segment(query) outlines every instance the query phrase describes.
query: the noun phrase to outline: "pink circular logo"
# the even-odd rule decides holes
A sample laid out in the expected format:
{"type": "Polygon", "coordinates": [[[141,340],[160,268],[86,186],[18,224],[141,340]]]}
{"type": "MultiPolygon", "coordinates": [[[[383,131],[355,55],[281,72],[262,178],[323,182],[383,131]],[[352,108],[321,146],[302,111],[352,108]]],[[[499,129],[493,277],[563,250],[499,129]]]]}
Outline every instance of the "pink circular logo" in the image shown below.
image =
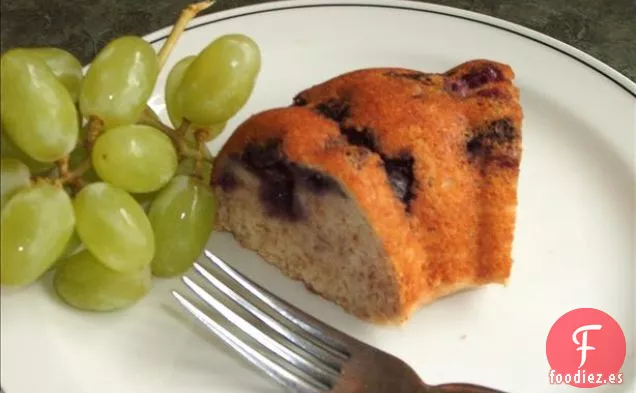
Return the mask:
{"type": "Polygon", "coordinates": [[[558,319],[549,331],[546,344],[546,354],[550,367],[549,380],[551,384],[565,384],[576,387],[585,388],[596,387],[608,384],[623,384],[623,376],[619,372],[624,362],[626,355],[626,341],[624,333],[619,325],[611,316],[604,312],[593,308],[580,308],[568,312],[558,319]]]}

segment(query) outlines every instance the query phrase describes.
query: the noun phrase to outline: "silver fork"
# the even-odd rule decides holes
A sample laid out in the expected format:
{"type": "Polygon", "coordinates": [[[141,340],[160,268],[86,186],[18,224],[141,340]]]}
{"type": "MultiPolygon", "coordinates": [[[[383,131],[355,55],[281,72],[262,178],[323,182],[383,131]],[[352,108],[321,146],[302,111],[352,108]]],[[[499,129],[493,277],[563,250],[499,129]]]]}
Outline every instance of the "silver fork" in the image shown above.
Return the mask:
{"type": "Polygon", "coordinates": [[[424,383],[411,367],[396,357],[381,351],[341,332],[310,316],[284,301],[243,276],[218,257],[206,250],[204,253],[209,269],[197,262],[194,266],[196,273],[250,315],[259,325],[254,325],[212,295],[188,276],[182,278],[185,285],[205,303],[214,309],[245,334],[255,340],[259,344],[249,344],[213,319],[198,306],[176,291],[171,292],[177,301],[200,322],[251,363],[291,392],[300,393],[504,393],[498,390],[470,384],[454,383],[433,386],[424,383]]]}

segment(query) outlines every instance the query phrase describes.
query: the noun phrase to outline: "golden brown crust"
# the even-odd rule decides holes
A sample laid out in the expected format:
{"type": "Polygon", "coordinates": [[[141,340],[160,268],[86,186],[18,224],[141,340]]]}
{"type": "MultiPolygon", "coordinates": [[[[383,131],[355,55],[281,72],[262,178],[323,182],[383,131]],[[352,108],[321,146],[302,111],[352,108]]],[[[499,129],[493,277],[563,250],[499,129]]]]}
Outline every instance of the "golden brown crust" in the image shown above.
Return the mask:
{"type": "Polygon", "coordinates": [[[509,278],[517,198],[517,181],[521,156],[521,129],[522,117],[518,89],[512,84],[513,72],[509,66],[484,59],[463,63],[443,74],[426,74],[411,70],[392,68],[365,69],[344,74],[302,92],[295,98],[295,106],[265,111],[250,118],[238,128],[219,154],[213,178],[218,177],[225,159],[234,154],[240,154],[248,144],[279,139],[286,159],[326,173],[338,181],[354,196],[383,245],[401,289],[400,310],[395,310],[404,319],[413,307],[462,288],[494,282],[503,283],[509,278]],[[412,161],[412,180],[406,196],[395,192],[385,166],[394,158],[405,172],[412,161]]]}

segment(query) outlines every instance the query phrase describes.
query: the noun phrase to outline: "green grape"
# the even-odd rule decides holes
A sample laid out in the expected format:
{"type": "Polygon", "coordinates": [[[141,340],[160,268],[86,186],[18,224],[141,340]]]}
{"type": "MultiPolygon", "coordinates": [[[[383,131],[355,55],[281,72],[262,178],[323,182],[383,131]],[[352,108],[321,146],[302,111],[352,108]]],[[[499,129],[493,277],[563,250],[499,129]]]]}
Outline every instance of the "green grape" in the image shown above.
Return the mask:
{"type": "MultiPolygon", "coordinates": [[[[195,174],[196,163],[196,159],[190,157],[186,157],[180,162],[176,174],[181,175],[189,176],[195,174]]],[[[200,172],[202,179],[205,184],[210,184],[211,176],[213,165],[208,161],[203,161],[202,164],[201,172],[200,172]]]]}
{"type": "Polygon", "coordinates": [[[139,204],[125,191],[103,182],[97,182],[84,187],[77,195],[74,202],[76,221],[76,230],[84,246],[104,264],[108,267],[119,272],[138,270],[149,264],[153,257],[155,250],[155,243],[150,223],[145,213],[139,204]]]}
{"type": "Polygon", "coordinates": [[[67,304],[80,310],[87,311],[107,312],[125,308],[134,304],[146,295],[151,287],[151,277],[150,268],[147,266],[139,270],[128,272],[117,272],[106,267],[86,249],[60,262],[54,277],[53,286],[58,296],[67,304]]]}
{"type": "Polygon", "coordinates": [[[188,176],[176,176],[157,197],[152,204],[149,213],[157,246],[156,252],[151,264],[153,274],[162,277],[169,277],[181,274],[187,270],[199,256],[203,250],[213,228],[216,211],[216,202],[210,188],[198,180],[188,176]]]}
{"type": "Polygon", "coordinates": [[[27,50],[15,49],[7,52],[2,56],[0,76],[1,96],[1,110],[3,129],[18,148],[34,159],[41,162],[53,162],[70,153],[76,144],[79,130],[78,115],[71,96],[62,83],[60,83],[48,66],[36,56],[31,55],[27,50]]]}
{"type": "MultiPolygon", "coordinates": [[[[165,87],[165,99],[168,115],[172,124],[175,128],[179,128],[183,120],[182,113],[177,96],[181,82],[186,71],[190,64],[195,60],[196,56],[189,56],[181,60],[173,67],[168,76],[165,87]]],[[[189,130],[195,130],[198,128],[205,128],[206,132],[205,140],[210,141],[220,134],[226,126],[226,121],[219,124],[207,125],[192,125],[189,130]]],[[[194,133],[189,131],[186,136],[195,146],[194,133]]]]}
{"type": "Polygon", "coordinates": [[[158,59],[152,47],[140,37],[124,36],[111,41],[96,57],[92,63],[82,83],[79,99],[80,110],[84,117],[94,116],[102,120],[106,129],[122,125],[133,124],[138,120],[154,88],[159,71],[158,59]]]}
{"type": "Polygon", "coordinates": [[[75,221],[71,199],[62,188],[46,183],[39,183],[33,186],[17,192],[6,204],[1,214],[0,282],[5,285],[13,285],[17,286],[30,284],[36,280],[51,267],[64,251],[72,235],[75,221]]]}
{"type": "Polygon", "coordinates": [[[234,34],[222,36],[204,48],[201,52],[187,69],[179,87],[177,98],[183,117],[195,124],[208,125],[221,123],[227,121],[233,116],[245,105],[253,90],[260,69],[261,59],[259,48],[253,40],[243,35],[234,34]]]}
{"type": "Polygon", "coordinates": [[[16,159],[28,166],[32,174],[42,174],[54,168],[55,164],[51,162],[47,163],[43,163],[35,160],[30,157],[23,152],[2,132],[0,135],[0,152],[1,157],[16,159]]]}
{"type": "Polygon", "coordinates": [[[114,128],[107,131],[98,138],[93,148],[91,157],[94,168],[99,177],[119,188],[135,193],[145,193],[155,191],[164,186],[174,176],[178,163],[178,157],[174,146],[170,138],[160,131],[152,127],[144,125],[128,125],[114,128]]]}
{"type": "Polygon", "coordinates": [[[181,109],[177,101],[177,93],[185,72],[191,63],[195,60],[196,56],[190,56],[182,59],[175,64],[168,75],[165,86],[165,101],[170,121],[175,128],[179,127],[182,121],[181,109]]]}
{"type": "Polygon", "coordinates": [[[9,158],[2,158],[0,161],[0,207],[4,207],[5,203],[18,191],[30,185],[30,173],[29,169],[26,165],[15,159],[9,158]]]}
{"type": "Polygon", "coordinates": [[[74,102],[77,102],[81,81],[83,76],[82,65],[79,60],[67,51],[53,47],[44,47],[42,48],[33,48],[27,49],[29,53],[36,55],[47,64],[57,78],[66,88],[69,92],[74,102]]]}

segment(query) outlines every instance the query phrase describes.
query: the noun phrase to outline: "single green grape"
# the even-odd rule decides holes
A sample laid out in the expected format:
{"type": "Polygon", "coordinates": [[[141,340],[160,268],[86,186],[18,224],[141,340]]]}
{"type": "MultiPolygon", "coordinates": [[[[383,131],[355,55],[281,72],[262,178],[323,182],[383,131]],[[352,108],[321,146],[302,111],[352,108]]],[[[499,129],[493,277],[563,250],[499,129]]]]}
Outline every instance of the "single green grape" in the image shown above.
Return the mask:
{"type": "Polygon", "coordinates": [[[0,207],[4,207],[5,203],[17,192],[30,185],[30,172],[28,167],[18,160],[10,158],[2,158],[0,161],[0,207]]]}
{"type": "Polygon", "coordinates": [[[97,182],[84,187],[77,195],[74,201],[74,205],[76,220],[76,230],[84,246],[104,264],[111,269],[122,272],[138,270],[150,264],[155,252],[155,242],[149,220],[144,211],[134,198],[124,191],[105,182],[97,182]]]}
{"type": "Polygon", "coordinates": [[[242,108],[250,97],[260,70],[261,60],[260,50],[255,42],[247,36],[236,34],[222,36],[205,47],[187,69],[180,84],[177,94],[178,104],[183,116],[194,124],[208,125],[226,122],[242,108]]]}
{"type": "Polygon", "coordinates": [[[30,187],[17,192],[6,204],[1,214],[0,281],[3,285],[11,285],[18,286],[30,284],[36,280],[51,267],[64,251],[72,235],[75,221],[72,203],[70,198],[62,188],[46,183],[39,183],[30,187]]]}
{"type": "MultiPolygon", "coordinates": [[[[195,175],[196,163],[196,159],[190,157],[186,157],[180,163],[175,174],[188,176],[195,175]]],[[[213,165],[208,161],[204,161],[201,163],[202,167],[200,173],[202,179],[205,184],[210,184],[211,176],[213,165]]]]}
{"type": "Polygon", "coordinates": [[[213,229],[216,212],[216,201],[210,188],[195,178],[184,176],[176,176],[159,194],[150,207],[149,216],[152,226],[157,246],[156,252],[151,264],[153,274],[162,277],[170,277],[181,274],[187,270],[201,254],[213,229]]]}
{"type": "Polygon", "coordinates": [[[124,36],[111,41],[96,57],[92,63],[82,83],[79,99],[80,110],[85,118],[94,116],[102,120],[106,129],[122,125],[133,124],[138,120],[154,88],[159,72],[159,63],[155,52],[148,42],[139,37],[131,36],[124,36]]]}
{"type": "Polygon", "coordinates": [[[47,64],[57,78],[66,88],[69,92],[74,102],[77,102],[79,94],[81,82],[83,77],[82,65],[79,60],[70,53],[61,49],[53,47],[43,47],[41,48],[31,48],[27,49],[28,52],[37,56],[47,64]]]}
{"type": "MultiPolygon", "coordinates": [[[[183,118],[181,108],[177,96],[183,77],[190,64],[195,60],[196,56],[190,56],[184,58],[175,64],[168,75],[165,86],[165,99],[168,115],[173,127],[177,128],[181,125],[183,118]]],[[[220,134],[225,129],[227,121],[222,123],[209,125],[192,125],[186,137],[191,142],[193,146],[195,145],[194,134],[193,130],[200,128],[206,128],[205,140],[210,141],[220,134]]]]}
{"type": "Polygon", "coordinates": [[[181,125],[182,117],[181,109],[177,101],[177,93],[182,80],[185,73],[190,64],[195,60],[196,56],[188,56],[176,63],[170,71],[167,78],[164,90],[166,107],[170,121],[175,128],[177,128],[181,125]]]}
{"type": "Polygon", "coordinates": [[[122,309],[132,305],[145,296],[151,288],[151,272],[148,266],[141,269],[129,272],[117,272],[106,267],[87,250],[84,250],[60,262],[56,270],[53,283],[54,288],[58,296],[67,304],[80,310],[104,312],[122,309]]]}
{"type": "Polygon", "coordinates": [[[79,130],[78,114],[70,94],[45,63],[37,57],[22,49],[14,49],[5,53],[0,60],[1,66],[0,82],[1,94],[1,113],[3,130],[19,149],[35,160],[42,162],[53,162],[70,153],[76,144],[79,130]]]}
{"type": "Polygon", "coordinates": [[[152,127],[144,125],[127,125],[114,128],[107,131],[98,138],[93,147],[91,159],[96,172],[99,177],[117,187],[133,193],[146,193],[158,190],[166,184],[175,174],[178,163],[178,157],[174,146],[170,138],[160,131],[152,127]]]}
{"type": "Polygon", "coordinates": [[[45,163],[40,162],[33,159],[20,150],[2,131],[0,134],[0,156],[6,158],[14,158],[25,164],[30,170],[33,175],[42,174],[54,168],[55,163],[51,162],[45,163]]]}

